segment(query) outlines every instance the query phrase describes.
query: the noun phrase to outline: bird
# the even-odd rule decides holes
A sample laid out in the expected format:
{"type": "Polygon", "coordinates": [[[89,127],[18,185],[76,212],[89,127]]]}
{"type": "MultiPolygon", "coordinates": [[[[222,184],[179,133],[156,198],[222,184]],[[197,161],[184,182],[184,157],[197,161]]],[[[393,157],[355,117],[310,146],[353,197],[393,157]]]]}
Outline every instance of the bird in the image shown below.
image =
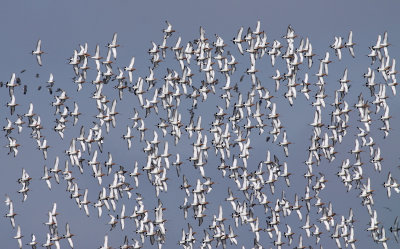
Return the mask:
{"type": "Polygon", "coordinates": [[[100,249],[108,249],[112,248],[108,246],[108,237],[107,233],[104,237],[104,242],[103,246],[100,247],[100,249]]]}
{"type": "Polygon", "coordinates": [[[17,228],[17,233],[14,237],[14,239],[16,239],[18,243],[19,248],[22,248],[22,239],[23,235],[21,233],[21,229],[19,224],[17,228]]]}
{"type": "Polygon", "coordinates": [[[43,247],[49,248],[53,245],[55,244],[51,242],[51,237],[50,233],[47,233],[47,236],[46,243],[42,244],[42,248],[43,247]]]}
{"type": "Polygon", "coordinates": [[[355,58],[354,48],[353,47],[357,44],[353,42],[353,33],[351,30],[349,33],[347,42],[343,45],[348,48],[350,53],[353,58],[355,58]]]}
{"type": "Polygon", "coordinates": [[[9,211],[8,212],[5,216],[5,217],[10,218],[10,221],[13,228],[15,228],[15,216],[18,215],[14,212],[14,208],[13,203],[7,195],[6,198],[6,203],[9,207],[9,211]]]}
{"type": "Polygon", "coordinates": [[[243,27],[241,27],[238,32],[236,36],[237,37],[234,37],[232,41],[233,41],[233,43],[237,45],[239,51],[242,55],[244,54],[243,49],[241,43],[245,41],[242,38],[243,27]]]}
{"type": "Polygon", "coordinates": [[[133,80],[133,76],[132,74],[134,70],[137,70],[133,67],[135,62],[135,57],[132,57],[129,65],[124,68],[124,70],[128,72],[129,77],[129,81],[131,84],[133,80]]]}
{"type": "Polygon", "coordinates": [[[44,141],[36,140],[37,142],[37,146],[38,144],[37,148],[43,152],[44,159],[46,160],[47,158],[47,151],[50,146],[48,145],[47,144],[47,140],[45,139],[42,140],[44,141]]]}
{"type": "Polygon", "coordinates": [[[288,141],[287,138],[286,131],[283,132],[283,137],[282,142],[281,142],[278,144],[284,148],[284,151],[286,157],[290,156],[289,155],[288,146],[289,145],[292,143],[288,141]]]}
{"type": "Polygon", "coordinates": [[[91,202],[89,201],[88,200],[88,196],[87,198],[88,193],[88,189],[85,189],[84,196],[82,201],[80,201],[80,205],[83,205],[85,212],[85,213],[89,218],[89,213],[88,204],[91,202]]]}
{"type": "Polygon", "coordinates": [[[124,134],[122,138],[127,141],[128,147],[128,149],[132,149],[131,148],[132,141],[131,140],[134,136],[131,135],[131,130],[130,126],[127,126],[127,133],[125,135],[124,134]]]}
{"type": "Polygon", "coordinates": [[[163,31],[166,35],[167,38],[171,36],[175,31],[174,29],[173,31],[172,25],[167,21],[164,22],[167,24],[167,28],[163,29],[163,31]]]}
{"type": "Polygon", "coordinates": [[[68,242],[70,247],[73,248],[74,248],[74,243],[73,245],[72,237],[75,235],[70,232],[70,227],[68,223],[66,223],[66,233],[63,237],[65,240],[66,238],[68,242]]]}
{"type": "Polygon", "coordinates": [[[50,73],[49,80],[47,82],[51,88],[53,86],[55,82],[54,78],[53,73],[50,73]]]}
{"type": "Polygon", "coordinates": [[[49,189],[51,190],[51,184],[50,179],[53,177],[49,175],[49,172],[47,166],[44,166],[44,174],[41,178],[41,179],[46,181],[46,183],[49,189]]]}
{"type": "Polygon", "coordinates": [[[74,104],[74,109],[71,113],[70,111],[70,115],[74,117],[74,121],[73,124],[75,127],[76,123],[77,125],[78,119],[81,114],[79,111],[79,107],[77,103],[75,101],[74,104]]]}
{"type": "Polygon", "coordinates": [[[111,42],[112,43],[108,43],[107,47],[111,50],[114,58],[115,60],[117,56],[117,53],[116,48],[120,46],[121,45],[117,44],[117,33],[115,33],[113,34],[113,38],[111,42]]]}
{"type": "Polygon", "coordinates": [[[38,242],[36,241],[36,237],[33,233],[31,236],[31,241],[27,244],[25,245],[28,245],[32,247],[32,249],[36,249],[38,242]]]}
{"type": "Polygon", "coordinates": [[[396,241],[397,242],[399,241],[398,234],[398,233],[400,229],[399,228],[399,224],[398,217],[397,215],[394,221],[393,226],[392,225],[389,229],[389,231],[393,233],[396,241]]]}
{"type": "Polygon", "coordinates": [[[32,55],[36,55],[37,62],[39,66],[42,66],[42,62],[41,55],[45,52],[41,50],[41,41],[42,43],[41,39],[39,39],[36,46],[36,49],[32,51],[32,55]]]}
{"type": "Polygon", "coordinates": [[[11,99],[9,103],[7,103],[7,107],[10,107],[10,111],[11,115],[13,115],[15,111],[15,107],[19,105],[19,104],[16,103],[16,99],[14,94],[13,96],[12,94],[11,99]]]}

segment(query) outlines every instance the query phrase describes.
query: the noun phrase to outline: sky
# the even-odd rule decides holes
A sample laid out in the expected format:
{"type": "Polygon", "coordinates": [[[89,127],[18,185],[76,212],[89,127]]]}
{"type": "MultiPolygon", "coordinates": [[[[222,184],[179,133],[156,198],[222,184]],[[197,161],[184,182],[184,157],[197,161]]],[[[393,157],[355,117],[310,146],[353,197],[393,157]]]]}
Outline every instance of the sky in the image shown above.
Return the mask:
{"type": "MultiPolygon", "coordinates": [[[[349,208],[353,208],[356,218],[355,228],[356,246],[360,248],[377,247],[367,231],[369,216],[365,207],[360,205],[359,190],[347,191],[336,175],[343,160],[347,158],[354,160],[354,156],[348,153],[353,148],[359,122],[358,111],[353,107],[361,91],[366,99],[371,100],[363,75],[370,66],[375,69],[380,63],[371,66],[368,47],[375,45],[377,37],[387,31],[389,36],[391,58],[396,58],[400,51],[400,37],[396,15],[400,4],[395,2],[359,1],[273,1],[145,1],[140,3],[132,1],[40,1],[3,1],[0,11],[0,29],[3,33],[2,66],[0,72],[2,82],[8,82],[14,71],[28,89],[27,95],[22,95],[22,86],[16,88],[17,114],[26,114],[30,102],[34,103],[34,111],[41,117],[44,128],[42,132],[50,146],[46,161],[26,126],[21,134],[11,133],[21,145],[17,158],[7,154],[8,139],[4,136],[0,137],[0,156],[3,168],[0,177],[0,199],[9,194],[14,203],[17,224],[21,226],[24,248],[33,232],[41,244],[45,243],[47,215],[53,204],[57,203],[59,234],[65,234],[65,223],[70,223],[75,248],[99,248],[103,243],[104,235],[108,234],[111,248],[122,246],[124,236],[139,239],[131,219],[123,232],[119,226],[110,232],[108,212],[103,209],[103,216],[98,219],[96,209],[90,206],[90,218],[86,216],[66,191],[65,180],[56,185],[53,178],[51,192],[40,178],[43,174],[43,166],[52,167],[56,156],[60,157],[61,169],[67,159],[65,152],[72,138],[78,136],[80,126],[91,127],[97,113],[95,102],[89,98],[96,88],[87,82],[81,91],[77,93],[72,67],[67,64],[75,49],[87,41],[90,53],[94,54],[95,46],[99,43],[102,57],[107,53],[106,45],[117,31],[119,47],[116,65],[121,68],[128,65],[132,56],[136,57],[134,79],[147,76],[151,65],[149,51],[152,41],[161,44],[166,19],[176,31],[168,40],[168,45],[173,46],[179,35],[183,44],[198,38],[200,26],[204,27],[208,40],[215,41],[215,33],[224,39],[228,50],[232,52],[240,63],[231,81],[238,83],[245,99],[251,85],[250,77],[246,76],[244,82],[239,83],[239,79],[249,67],[249,59],[239,54],[236,47],[231,41],[241,26],[255,28],[258,19],[271,44],[274,39],[282,41],[288,25],[292,25],[299,38],[295,41],[297,47],[301,38],[309,38],[317,55],[311,70],[302,64],[298,77],[302,78],[305,72],[315,75],[319,60],[329,51],[333,62],[329,66],[326,91],[327,95],[323,123],[329,123],[333,91],[340,87],[339,80],[348,67],[351,87],[346,99],[352,109],[348,132],[343,142],[334,148],[338,153],[333,163],[323,159],[320,166],[314,168],[314,174],[324,173],[328,181],[320,196],[325,202],[332,202],[336,215],[348,215],[349,208]],[[66,104],[73,110],[73,102],[78,102],[82,114],[77,125],[73,127],[71,117],[63,140],[53,129],[56,117],[51,104],[54,100],[45,87],[50,73],[54,73],[55,87],[65,90],[70,97],[66,104]],[[353,31],[356,59],[351,58],[347,50],[343,49],[343,59],[339,62],[330,47],[336,35],[346,38],[350,30],[353,31]],[[21,188],[17,181],[23,167],[32,177],[28,199],[21,203],[22,195],[16,192],[21,188]],[[42,55],[43,66],[39,67],[32,53],[38,39],[42,39],[42,48],[46,53],[42,55]]],[[[292,107],[284,97],[283,83],[279,92],[274,92],[274,82],[270,77],[275,74],[275,68],[285,71],[284,61],[279,59],[273,68],[267,55],[257,62],[258,76],[273,95],[283,125],[292,143],[289,147],[290,156],[286,158],[277,143],[265,142],[267,134],[259,136],[256,130],[252,131],[249,171],[255,171],[259,162],[265,160],[267,149],[289,165],[292,186],[288,189],[281,180],[277,183],[275,195],[270,197],[273,202],[285,191],[286,196],[292,203],[295,192],[303,196],[306,181],[303,177],[312,128],[309,124],[313,121],[314,109],[300,92],[292,107]]],[[[186,194],[180,188],[182,177],[178,177],[173,168],[168,171],[168,191],[160,194],[165,210],[167,238],[163,248],[176,248],[183,228],[187,233],[187,223],[191,224],[197,233],[195,247],[200,247],[204,229],[211,223],[213,214],[217,215],[219,205],[223,206],[226,225],[233,225],[230,204],[222,199],[227,198],[227,186],[236,187],[233,182],[218,171],[219,160],[211,147],[205,171],[216,183],[207,197],[208,204],[204,223],[199,228],[191,210],[186,221],[179,208],[186,194]]],[[[384,138],[380,128],[379,114],[375,114],[371,134],[381,149],[384,160],[382,172],[375,172],[366,151],[362,157],[365,162],[364,173],[371,178],[378,218],[390,238],[388,242],[389,249],[399,246],[388,231],[398,213],[400,202],[394,192],[389,200],[382,185],[390,171],[396,179],[400,179],[398,149],[400,123],[396,109],[400,102],[387,88],[388,100],[392,116],[390,136],[384,138]]],[[[145,116],[135,95],[125,90],[123,100],[117,102],[117,126],[105,135],[104,151],[98,157],[100,162],[106,161],[108,152],[112,153],[115,163],[132,172],[135,160],[142,168],[147,161],[142,149],[144,144],[139,142],[139,132],[133,128],[133,147],[130,151],[121,137],[126,131],[126,126],[131,125],[134,106],[145,116]]],[[[175,160],[175,154],[179,152],[183,161],[182,171],[193,187],[200,174],[187,159],[192,155],[192,145],[196,136],[191,139],[184,133],[177,147],[171,138],[162,138],[170,144],[171,161],[175,160]]],[[[115,214],[120,212],[122,203],[126,205],[129,216],[136,204],[134,199],[136,191],[143,195],[146,208],[151,211],[157,204],[154,190],[144,174],[140,176],[140,187],[132,191],[133,199],[121,198],[115,214]]],[[[210,95],[206,102],[199,102],[199,108],[195,110],[195,117],[202,116],[202,123],[206,128],[213,120],[213,115],[224,102],[216,95],[210,95]]],[[[86,165],[83,176],[74,168],[74,174],[81,190],[89,188],[89,199],[95,201],[101,188],[92,176],[90,167],[86,165]]],[[[14,238],[17,229],[12,229],[9,220],[3,217],[0,221],[0,240],[5,248],[18,248],[14,238]]],[[[282,217],[280,227],[285,231],[284,224],[290,224],[296,233],[292,248],[297,244],[299,234],[303,234],[306,244],[315,247],[315,238],[305,239],[305,232],[298,228],[303,225],[294,215],[282,217]]],[[[0,89],[0,126],[6,126],[6,118],[17,119],[15,114],[11,116],[6,104],[9,100],[8,89],[4,87],[0,89]]],[[[238,247],[252,248],[253,236],[247,224],[234,229],[238,236],[238,247]]],[[[167,59],[155,70],[159,88],[168,68],[180,68],[169,50],[167,59]]],[[[160,115],[151,114],[145,121],[149,129],[145,136],[148,141],[153,138],[152,130],[166,112],[160,108],[160,115]]],[[[190,99],[181,98],[182,123],[189,124],[190,99]]],[[[112,82],[103,89],[109,100],[118,99],[118,93],[113,87],[116,83],[112,82]]],[[[329,238],[332,232],[324,232],[321,241],[323,248],[334,248],[334,241],[329,238]]],[[[88,82],[96,77],[94,61],[89,61],[88,82]]],[[[262,233],[261,243],[267,248],[274,247],[272,240],[262,233]]],[[[200,87],[201,74],[193,64],[195,84],[200,87]]],[[[264,225],[267,218],[259,206],[254,210],[264,225]]],[[[314,209],[310,217],[322,229],[323,225],[316,221],[318,216],[314,209]]],[[[103,179],[105,186],[114,180],[111,174],[103,179]]],[[[9,210],[3,202],[0,209],[4,216],[9,210]]],[[[68,248],[66,241],[61,241],[61,248],[68,248]]],[[[244,200],[242,193],[236,190],[235,194],[244,200]]],[[[84,154],[84,158],[90,161],[91,155],[84,154]]],[[[313,76],[309,79],[314,83],[317,77],[313,76]]],[[[150,248],[149,240],[143,247],[150,248]]],[[[152,89],[146,97],[151,99],[152,89]]]]}

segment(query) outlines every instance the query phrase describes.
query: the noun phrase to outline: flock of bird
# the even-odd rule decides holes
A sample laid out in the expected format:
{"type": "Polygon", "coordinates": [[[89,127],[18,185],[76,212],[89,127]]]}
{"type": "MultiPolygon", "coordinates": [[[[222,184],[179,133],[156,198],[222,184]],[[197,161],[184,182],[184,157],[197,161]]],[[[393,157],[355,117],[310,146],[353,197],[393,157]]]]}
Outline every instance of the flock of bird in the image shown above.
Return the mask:
{"type": "MultiPolygon", "coordinates": [[[[207,38],[204,28],[200,27],[200,37],[185,44],[167,21],[161,44],[153,42],[148,52],[151,62],[147,76],[135,75],[135,57],[124,67],[117,67],[117,52],[121,49],[116,32],[106,47],[108,52],[102,58],[99,44],[95,47],[93,56],[89,54],[89,47],[87,43],[74,50],[69,62],[77,89],[77,93],[67,93],[58,82],[57,75],[50,74],[46,87],[53,98],[50,103],[56,118],[52,131],[35,111],[35,102],[25,106],[17,105],[23,82],[15,72],[6,84],[10,99],[6,106],[10,111],[3,129],[8,142],[9,156],[20,157],[19,146],[29,146],[28,139],[18,135],[27,128],[44,158],[43,175],[40,180],[50,191],[56,184],[65,183],[68,198],[89,217],[108,215],[110,232],[105,233],[102,249],[111,248],[108,241],[113,229],[120,227],[125,239],[112,248],[148,248],[153,245],[161,248],[174,232],[167,229],[166,209],[182,209],[184,219],[191,217],[182,227],[180,241],[173,242],[184,248],[230,248],[234,246],[245,248],[323,248],[322,239],[333,244],[326,248],[356,248],[358,234],[368,232],[372,241],[386,249],[391,233],[397,242],[399,228],[397,216],[392,225],[383,224],[374,205],[374,188],[384,188],[388,198],[400,193],[400,184],[390,170],[385,184],[374,182],[374,176],[392,165],[382,164],[384,152],[373,136],[379,134],[387,138],[391,134],[389,100],[396,97],[397,75],[394,58],[390,58],[387,32],[378,36],[376,43],[371,44],[368,56],[372,62],[364,75],[367,95],[360,93],[356,102],[347,97],[351,86],[349,69],[345,69],[334,92],[327,92],[328,68],[340,64],[343,57],[348,56],[358,60],[357,47],[351,30],[346,39],[338,35],[322,55],[315,55],[310,38],[300,38],[290,25],[281,40],[268,40],[258,21],[255,28],[240,28],[230,44],[216,34],[214,39],[207,38]],[[281,113],[275,100],[283,96],[291,107],[297,103],[302,94],[314,112],[313,122],[304,125],[311,133],[302,135],[295,130],[286,129],[281,117],[289,114],[281,113]],[[336,178],[346,191],[356,193],[362,205],[349,208],[347,215],[335,211],[335,203],[321,196],[327,184],[326,167],[339,167],[336,178]],[[106,135],[116,129],[126,149],[140,151],[141,159],[133,162],[119,162],[113,158],[112,152],[104,150],[104,144],[115,143],[106,135]],[[285,161],[291,157],[292,138],[305,135],[311,140],[297,166],[285,161]],[[80,113],[78,96],[85,87],[95,89],[88,104],[96,107],[97,113],[80,113]],[[46,138],[54,133],[71,145],[63,151],[54,151],[46,138]],[[337,149],[345,138],[355,144],[343,162],[337,162],[337,149]],[[92,175],[97,183],[83,190],[79,187],[78,174],[92,175]],[[177,196],[181,196],[182,203],[166,207],[161,200],[167,196],[168,188],[177,196]],[[206,198],[215,188],[224,188],[225,196],[220,196],[220,203],[209,203],[206,198]],[[121,120],[117,107],[122,105],[129,105],[133,112],[128,120],[121,120]],[[244,244],[237,232],[240,227],[246,227],[254,244],[244,244]],[[154,195],[142,195],[141,181],[148,181],[154,188],[154,195]],[[268,79],[260,76],[267,62],[274,68],[268,79]],[[303,189],[292,189],[291,183],[293,176],[304,182],[303,189]],[[171,174],[176,174],[181,183],[179,188],[171,189],[171,174]],[[65,130],[80,127],[78,134],[71,138],[64,136],[65,130]],[[350,119],[357,124],[358,134],[349,135],[350,119]],[[266,153],[265,159],[255,161],[255,148],[266,153]],[[357,211],[369,213],[370,220],[357,220],[357,211]],[[157,207],[146,207],[145,199],[156,198],[157,207]],[[294,167],[304,171],[304,177],[292,174],[294,167]],[[82,123],[82,116],[93,116],[92,123],[82,123]],[[165,77],[157,77],[163,64],[167,69],[165,77]],[[289,217],[303,225],[299,228],[291,225],[289,217]],[[135,231],[127,231],[124,226],[128,223],[135,227],[135,231]],[[193,152],[189,158],[183,154],[187,147],[193,152]],[[130,123],[124,128],[116,125],[117,121],[130,123]],[[216,184],[218,177],[232,184],[216,184]],[[220,176],[210,174],[211,168],[220,171],[220,176]],[[360,231],[354,228],[356,222],[366,229],[360,231]],[[332,103],[326,103],[327,95],[334,96],[332,103]],[[108,99],[112,91],[117,91],[114,99],[108,99]],[[91,195],[96,189],[100,190],[97,198],[91,195]],[[261,137],[263,143],[250,143],[261,137]],[[126,100],[128,94],[136,101],[126,100]],[[211,204],[216,207],[213,214],[211,204]],[[207,125],[205,119],[212,119],[207,125]]],[[[32,178],[28,173],[41,169],[39,161],[35,167],[23,168],[19,181],[22,204],[14,204],[17,197],[10,193],[6,197],[7,212],[4,219],[9,219],[19,247],[74,248],[74,225],[57,223],[57,203],[48,211],[47,234],[29,236],[19,224],[17,210],[29,197],[32,178]]],[[[46,56],[40,39],[32,52],[39,66],[46,67],[46,56]]],[[[23,95],[33,90],[24,85],[23,95]]]]}

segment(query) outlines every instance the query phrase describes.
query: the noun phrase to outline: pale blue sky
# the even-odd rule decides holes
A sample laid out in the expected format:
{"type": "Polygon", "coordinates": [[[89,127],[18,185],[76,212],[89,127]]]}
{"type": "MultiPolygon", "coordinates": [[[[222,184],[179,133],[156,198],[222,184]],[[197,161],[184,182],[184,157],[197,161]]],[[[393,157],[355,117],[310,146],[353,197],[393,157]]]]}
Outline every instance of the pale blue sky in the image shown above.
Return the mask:
{"type": "MultiPolygon", "coordinates": [[[[16,159],[7,154],[7,140],[3,135],[0,139],[0,154],[2,173],[0,177],[0,199],[8,194],[14,202],[17,224],[21,225],[24,244],[28,242],[31,233],[35,233],[40,244],[45,243],[47,214],[54,201],[58,203],[60,234],[65,234],[64,226],[67,221],[76,235],[73,239],[76,248],[99,248],[103,243],[103,237],[108,232],[111,246],[115,248],[122,244],[125,234],[132,238],[138,238],[132,220],[122,233],[119,227],[111,232],[106,224],[109,219],[104,209],[102,219],[97,219],[96,209],[90,208],[91,217],[87,218],[65,191],[66,184],[63,180],[58,186],[53,180],[53,189],[49,191],[45,183],[39,180],[43,173],[43,165],[52,166],[56,155],[60,156],[62,165],[66,158],[64,152],[69,145],[71,138],[79,135],[79,127],[84,124],[91,125],[97,112],[95,103],[89,99],[95,88],[90,84],[84,85],[84,89],[78,93],[72,79],[74,73],[66,61],[80,45],[88,42],[90,54],[94,54],[96,43],[101,46],[101,54],[105,57],[107,43],[111,41],[114,32],[118,32],[118,56],[116,64],[121,68],[127,65],[132,56],[136,56],[134,78],[146,76],[151,63],[147,51],[151,46],[151,41],[161,44],[165,19],[171,23],[176,32],[167,42],[170,47],[180,35],[183,45],[199,36],[199,27],[203,26],[210,41],[216,40],[214,34],[221,36],[228,45],[226,49],[232,51],[242,63],[232,80],[237,82],[248,66],[250,60],[240,56],[231,41],[240,27],[255,27],[257,20],[261,20],[261,28],[267,33],[269,43],[278,38],[284,44],[283,36],[290,23],[300,37],[309,37],[319,60],[328,50],[335,61],[329,67],[326,103],[332,103],[334,90],[339,88],[338,80],[347,66],[351,88],[346,100],[352,105],[356,102],[358,94],[362,91],[365,98],[369,97],[362,75],[370,65],[368,46],[374,45],[379,34],[388,30],[391,58],[397,58],[400,52],[399,20],[396,16],[400,6],[399,2],[360,1],[226,1],[108,1],[3,1],[0,10],[0,29],[2,33],[2,66],[0,70],[0,81],[7,82],[14,71],[28,87],[28,95],[22,95],[22,86],[16,89],[17,108],[15,113],[22,114],[28,110],[29,101],[34,103],[36,113],[40,115],[45,127],[43,133],[51,146],[48,158],[45,162],[26,126],[20,135],[12,134],[22,145],[16,159]],[[74,101],[78,102],[83,114],[77,126],[68,125],[63,141],[53,130],[55,118],[50,104],[53,100],[44,87],[50,73],[54,74],[56,87],[64,88],[71,97],[68,104],[72,109],[74,101]],[[346,37],[351,29],[354,35],[356,59],[350,57],[347,50],[343,52],[343,60],[338,62],[329,46],[336,36],[346,37]],[[33,178],[27,201],[22,204],[17,181],[24,167],[33,178]],[[47,53],[42,56],[43,66],[39,67],[30,52],[34,49],[38,38],[42,39],[42,49],[47,53]],[[43,86],[42,91],[36,91],[39,85],[43,86]],[[35,78],[36,73],[40,73],[40,78],[35,78]],[[23,74],[19,73],[22,69],[27,69],[23,74]]],[[[303,193],[305,181],[302,175],[305,171],[306,150],[312,130],[311,124],[314,111],[300,92],[293,108],[289,106],[281,90],[275,98],[283,125],[288,132],[288,138],[294,143],[290,148],[290,157],[286,160],[281,148],[275,144],[265,145],[265,137],[252,136],[253,156],[249,164],[253,171],[260,161],[264,160],[267,148],[288,163],[292,176],[292,187],[284,192],[292,202],[294,193],[303,193]]],[[[229,204],[221,200],[227,196],[227,185],[233,186],[229,179],[221,177],[221,173],[215,169],[219,162],[210,148],[206,170],[216,183],[213,191],[206,197],[210,204],[207,209],[207,216],[201,229],[192,217],[185,221],[178,207],[183,203],[184,192],[178,188],[182,182],[173,169],[168,172],[169,181],[168,192],[159,195],[167,208],[165,215],[167,222],[167,241],[163,248],[176,248],[183,228],[187,231],[187,223],[191,222],[197,233],[196,249],[200,246],[204,228],[210,223],[213,214],[217,214],[219,205],[223,205],[225,214],[228,218],[232,212],[229,204]]],[[[360,205],[359,190],[347,193],[335,174],[344,158],[354,158],[348,153],[354,146],[354,135],[359,124],[357,110],[352,110],[349,133],[341,144],[335,148],[339,153],[334,163],[323,162],[315,171],[325,173],[329,181],[326,188],[320,195],[326,202],[331,201],[337,214],[348,216],[348,209],[352,207],[356,216],[356,228],[357,248],[379,247],[365,231],[369,218],[365,208],[360,205]]],[[[384,158],[382,174],[376,174],[365,155],[365,174],[371,177],[373,186],[376,190],[374,197],[378,217],[387,231],[396,216],[400,214],[396,209],[400,204],[395,193],[389,201],[382,185],[389,171],[400,181],[398,149],[400,136],[397,108],[400,104],[398,97],[389,97],[392,131],[388,138],[383,139],[383,134],[376,129],[382,124],[377,120],[371,134],[379,144],[384,158]]],[[[125,91],[123,101],[118,103],[117,129],[113,129],[106,137],[104,152],[112,152],[115,162],[132,171],[134,160],[145,163],[141,150],[144,145],[133,143],[134,150],[129,151],[121,137],[132,117],[134,105],[139,105],[136,97],[125,91]]],[[[191,156],[192,151],[185,133],[179,147],[169,146],[172,153],[180,152],[187,166],[183,171],[193,186],[199,174],[186,159],[191,156]]],[[[84,175],[74,174],[81,189],[89,188],[89,199],[95,200],[100,189],[88,166],[84,175]]],[[[17,242],[12,238],[16,233],[6,218],[0,218],[0,240],[5,248],[17,248],[17,242]]],[[[131,192],[141,192],[144,196],[147,210],[151,210],[157,205],[153,188],[142,174],[140,181],[140,188],[131,192]]],[[[215,106],[224,103],[216,96],[209,96],[209,100],[198,109],[196,115],[203,115],[203,125],[211,123],[211,115],[207,116],[208,111],[217,112],[215,106]]],[[[276,69],[271,67],[269,57],[264,57],[257,65],[260,69],[259,76],[272,92],[273,82],[270,78],[276,69]]],[[[7,89],[3,87],[0,91],[0,126],[6,125],[5,118],[10,117],[9,110],[5,106],[9,99],[7,89]]],[[[248,225],[237,229],[239,245],[250,249],[253,236],[248,225]]],[[[292,248],[297,243],[302,224],[294,216],[281,219],[281,228],[288,222],[297,233],[292,248]]],[[[178,67],[169,50],[170,58],[157,69],[156,75],[160,80],[166,73],[166,67],[178,67]]],[[[321,240],[325,248],[333,248],[334,244],[329,231],[321,240]]],[[[129,216],[136,202],[125,198],[121,203],[125,203],[129,216]]],[[[119,96],[110,84],[105,92],[111,100],[119,96]]],[[[271,199],[280,198],[283,183],[278,183],[276,193],[271,199]]],[[[93,61],[87,77],[91,80],[96,75],[93,61]]],[[[264,237],[261,241],[266,248],[273,247],[272,241],[264,237]]],[[[150,128],[159,120],[153,115],[146,122],[150,128]]],[[[323,121],[328,124],[331,107],[327,107],[323,121]]],[[[399,247],[390,234],[389,248],[399,247]]],[[[265,227],[265,217],[260,209],[256,210],[265,227]]],[[[3,215],[7,213],[8,208],[1,202],[0,209],[3,215]]],[[[315,247],[315,238],[305,239],[306,243],[315,247]]],[[[313,212],[311,220],[323,228],[316,220],[318,216],[313,212]]],[[[284,69],[282,60],[278,60],[276,67],[284,69]]],[[[112,175],[103,179],[107,184],[112,181],[112,175]]],[[[101,162],[106,161],[107,153],[99,157],[101,162]]],[[[189,118],[186,112],[182,120],[186,124],[189,118]]],[[[147,132],[146,139],[152,139],[152,132],[147,132]]],[[[308,74],[317,70],[316,62],[308,74]]],[[[62,248],[69,248],[66,242],[61,241],[62,248]]],[[[304,73],[301,69],[298,77],[303,77],[304,73]]],[[[145,248],[151,247],[147,239],[145,248]]],[[[136,140],[140,134],[135,130],[136,140]]],[[[15,114],[9,119],[16,120],[15,114]]],[[[189,100],[181,100],[189,105],[189,100]]],[[[197,69],[193,73],[200,75],[197,69]]]]}

